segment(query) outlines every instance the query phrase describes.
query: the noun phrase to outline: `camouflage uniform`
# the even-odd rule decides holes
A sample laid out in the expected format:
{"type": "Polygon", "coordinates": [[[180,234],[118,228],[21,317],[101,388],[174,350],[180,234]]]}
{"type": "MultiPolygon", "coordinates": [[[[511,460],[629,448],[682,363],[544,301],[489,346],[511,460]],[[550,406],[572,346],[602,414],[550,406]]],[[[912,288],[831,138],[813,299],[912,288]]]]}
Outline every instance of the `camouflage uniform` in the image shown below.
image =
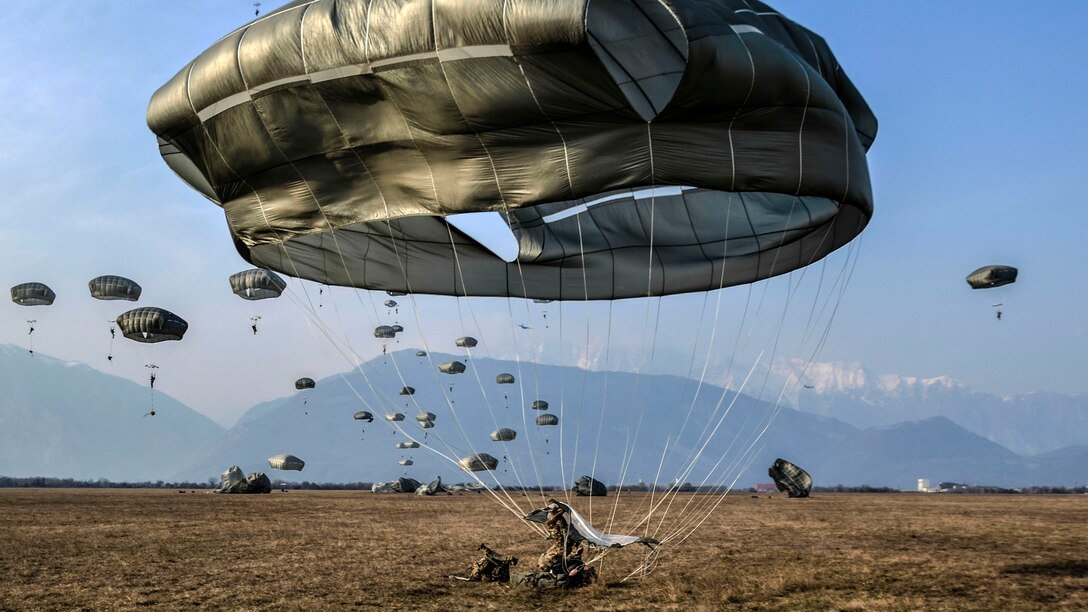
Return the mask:
{"type": "Polygon", "coordinates": [[[566,573],[565,562],[574,547],[574,540],[568,536],[568,524],[563,515],[565,510],[561,506],[552,511],[544,524],[548,530],[548,538],[552,545],[539,557],[538,564],[541,571],[553,573],[566,573]]]}
{"type": "Polygon", "coordinates": [[[510,582],[510,568],[517,564],[517,557],[502,557],[482,543],[478,549],[484,551],[484,555],[474,563],[472,570],[468,578],[471,581],[494,582],[510,582]]]}

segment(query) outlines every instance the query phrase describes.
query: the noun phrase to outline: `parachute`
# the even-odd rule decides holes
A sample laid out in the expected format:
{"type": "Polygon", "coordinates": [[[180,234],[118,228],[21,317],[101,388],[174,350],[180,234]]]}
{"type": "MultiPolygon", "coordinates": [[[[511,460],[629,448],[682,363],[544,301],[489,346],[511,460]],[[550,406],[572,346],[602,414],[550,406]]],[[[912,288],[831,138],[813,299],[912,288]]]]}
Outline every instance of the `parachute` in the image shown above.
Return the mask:
{"type": "Polygon", "coordinates": [[[409,459],[402,459],[398,461],[399,465],[404,466],[410,466],[414,464],[413,460],[409,459]]]}
{"type": "Polygon", "coordinates": [[[416,357],[425,357],[427,356],[427,352],[422,350],[417,350],[415,354],[416,357]]]}
{"type": "Polygon", "coordinates": [[[316,387],[315,381],[311,378],[307,377],[296,379],[295,384],[295,389],[297,390],[312,389],[316,387]]]}
{"type": "Polygon", "coordinates": [[[460,459],[458,465],[464,470],[468,472],[491,471],[497,469],[498,463],[498,459],[486,453],[478,453],[460,459]]]}
{"type": "Polygon", "coordinates": [[[448,374],[460,374],[466,371],[466,365],[459,361],[454,360],[450,361],[441,362],[438,367],[440,372],[448,374]]]}
{"type": "MultiPolygon", "coordinates": [[[[490,311],[477,318],[472,303],[505,296],[510,318],[523,304],[526,318],[501,351],[514,350],[519,384],[541,381],[536,366],[520,370],[523,354],[542,360],[577,345],[576,364],[607,364],[614,335],[630,335],[646,361],[631,368],[649,374],[660,320],[662,338],[697,332],[687,372],[699,375],[701,354],[729,354],[729,371],[710,374],[742,389],[749,363],[733,362],[737,347],[715,345],[769,326],[764,319],[785,321],[788,308],[763,307],[763,295],[719,309],[736,285],[753,298],[751,284],[771,279],[806,287],[820,282],[795,354],[816,354],[850,275],[804,269],[844,249],[868,225],[874,206],[865,155],[877,133],[876,119],[823,39],[756,0],[609,0],[527,3],[442,3],[402,0],[392,12],[364,0],[294,2],[224,37],[183,68],[154,94],[146,114],[165,161],[181,178],[222,208],[235,248],[251,264],[315,282],[398,295],[448,295],[463,329],[481,338],[481,350],[500,344],[490,311]],[[683,310],[693,325],[670,326],[664,297],[702,293],[703,311],[683,310]],[[529,303],[558,300],[559,322],[583,309],[586,321],[549,326],[547,313],[529,303]],[[610,318],[624,309],[625,297],[646,309],[635,324],[610,318]],[[590,325],[597,300],[607,301],[608,325],[590,325]],[[492,223],[487,232],[472,228],[465,215],[492,223]]],[[[564,406],[585,400],[561,427],[601,427],[596,434],[558,436],[559,478],[536,485],[570,483],[581,459],[615,462],[641,457],[640,440],[667,441],[670,455],[657,463],[659,473],[721,485],[751,464],[752,440],[738,439],[736,457],[706,457],[720,448],[708,438],[729,428],[687,426],[693,406],[663,404],[669,424],[635,431],[638,418],[622,401],[543,389],[564,406]],[[631,450],[613,448],[616,438],[631,440],[631,450]],[[707,465],[723,469],[695,477],[707,465]]],[[[672,541],[684,541],[717,504],[672,504],[672,487],[649,512],[682,506],[683,520],[647,519],[638,529],[666,529],[672,541]]],[[[474,473],[480,461],[472,446],[491,425],[453,437],[459,428],[432,432],[436,452],[474,473]]],[[[407,383],[393,353],[387,373],[401,382],[370,387],[391,390],[407,383]]],[[[547,434],[522,439],[537,480],[542,480],[531,447],[547,434]]],[[[444,374],[465,374],[465,363],[447,360],[437,367],[444,374]]],[[[455,420],[451,387],[443,404],[428,405],[455,420]]],[[[418,332],[425,348],[441,345],[424,337],[427,321],[420,315],[418,332]]],[[[559,425],[556,414],[540,414],[537,425],[559,425]]],[[[395,338],[394,326],[378,326],[375,337],[395,338]]],[[[502,489],[506,473],[481,475],[502,489]]],[[[503,461],[513,479],[518,465],[513,455],[503,461]]],[[[509,485],[528,501],[532,487],[509,485]]],[[[586,471],[607,480],[613,473],[594,468],[586,471]]],[[[489,410],[488,390],[481,389],[482,409],[489,410]]]]}
{"type": "Polygon", "coordinates": [[[385,414],[385,420],[391,422],[399,422],[405,420],[405,415],[401,413],[397,412],[391,412],[385,414]]]}
{"type": "Polygon", "coordinates": [[[245,476],[244,472],[237,466],[231,466],[221,475],[220,484],[213,492],[224,494],[270,494],[272,488],[270,479],[262,472],[255,472],[245,476]]]}
{"type": "Polygon", "coordinates": [[[399,493],[414,493],[422,484],[417,480],[410,478],[402,477],[390,483],[393,491],[399,493]]]}
{"type": "Polygon", "coordinates": [[[490,439],[493,441],[500,442],[511,441],[515,439],[517,434],[515,430],[508,428],[501,428],[490,433],[490,439]]]}
{"type": "Polygon", "coordinates": [[[155,343],[167,341],[178,341],[182,339],[188,328],[188,323],[180,317],[164,309],[153,307],[141,307],[123,313],[115,320],[125,338],[144,343],[155,343]]]}
{"type": "Polygon", "coordinates": [[[306,463],[303,460],[293,455],[287,454],[279,454],[268,458],[269,465],[272,469],[285,470],[301,471],[306,463]]]}
{"type": "Polygon", "coordinates": [[[1018,272],[1017,268],[1005,265],[989,265],[980,268],[969,274],[966,278],[967,283],[974,289],[993,288],[1002,286],[1016,282],[1018,272]]]}
{"type": "Polygon", "coordinates": [[[415,394],[415,388],[408,386],[404,386],[399,390],[398,394],[402,396],[410,396],[415,394]]]}
{"type": "Polygon", "coordinates": [[[396,449],[414,449],[420,447],[419,443],[414,441],[409,441],[405,442],[400,442],[396,444],[396,449]]]}
{"type": "Polygon", "coordinates": [[[229,283],[234,294],[246,300],[261,300],[279,297],[286,288],[286,283],[278,274],[266,269],[256,268],[242,271],[229,276],[229,283]]]}
{"type": "Polygon", "coordinates": [[[787,492],[789,497],[808,497],[812,487],[812,478],[805,470],[782,458],[777,458],[768,471],[769,476],[773,479],[775,484],[779,491],[787,492]]]}
{"type": "Polygon", "coordinates": [[[390,339],[395,337],[396,331],[393,326],[382,325],[375,328],[373,334],[375,338],[390,339]]]}
{"type": "Polygon", "coordinates": [[[37,282],[31,282],[13,286],[10,291],[12,301],[18,305],[27,306],[33,306],[52,305],[57,295],[47,285],[37,282]]]}
{"type": "Polygon", "coordinates": [[[555,426],[559,424],[559,420],[557,416],[553,414],[544,414],[537,416],[535,421],[537,426],[555,426]]]}
{"type": "Polygon", "coordinates": [[[584,475],[574,482],[573,490],[577,496],[607,496],[607,488],[604,484],[588,475],[584,475]]]}
{"type": "Polygon", "coordinates": [[[456,346],[464,348],[473,348],[477,346],[478,342],[475,338],[468,336],[456,338],[455,342],[456,346]]]}
{"type": "Polygon", "coordinates": [[[371,412],[367,411],[358,411],[353,414],[353,419],[362,421],[373,422],[373,416],[371,412]]]}
{"type": "Polygon", "coordinates": [[[446,488],[442,485],[441,477],[436,477],[436,479],[425,485],[421,485],[416,491],[416,494],[420,496],[432,496],[440,493],[447,492],[446,488]]]}
{"type": "Polygon", "coordinates": [[[420,411],[415,417],[417,421],[421,422],[428,421],[432,421],[432,422],[436,420],[436,415],[433,413],[424,411],[420,411]]]}
{"type": "Polygon", "coordinates": [[[384,306],[388,307],[389,308],[398,308],[398,303],[394,300],[390,299],[384,301],[384,306]]]}
{"type": "Polygon", "coordinates": [[[92,279],[88,284],[91,297],[100,300],[113,300],[138,301],[142,291],[141,286],[133,281],[124,277],[111,275],[104,275],[92,279]]]}
{"type": "Polygon", "coordinates": [[[515,378],[512,374],[508,373],[501,373],[496,376],[496,384],[515,384],[515,378]]]}

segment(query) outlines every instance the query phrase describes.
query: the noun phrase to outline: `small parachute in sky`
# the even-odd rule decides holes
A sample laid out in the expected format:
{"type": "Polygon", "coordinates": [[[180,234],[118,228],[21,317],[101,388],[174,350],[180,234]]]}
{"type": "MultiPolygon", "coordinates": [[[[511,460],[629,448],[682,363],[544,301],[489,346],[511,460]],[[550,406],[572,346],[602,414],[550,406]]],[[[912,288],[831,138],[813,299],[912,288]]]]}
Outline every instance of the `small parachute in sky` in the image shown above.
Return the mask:
{"type": "Polygon", "coordinates": [[[508,428],[501,428],[494,431],[490,434],[490,439],[493,441],[500,442],[511,441],[515,439],[517,434],[515,430],[508,428]]]}
{"type": "Polygon", "coordinates": [[[394,332],[395,333],[399,333],[404,331],[404,329],[401,325],[397,324],[391,326],[394,332]]]}
{"type": "Polygon", "coordinates": [[[162,308],[150,307],[141,307],[122,313],[116,320],[118,327],[126,338],[143,343],[156,343],[166,341],[178,341],[182,339],[188,328],[188,323],[180,317],[162,308]]]}
{"type": "Polygon", "coordinates": [[[307,377],[303,377],[296,380],[295,385],[296,390],[311,389],[316,388],[316,382],[311,378],[307,377]]]}
{"type": "Polygon", "coordinates": [[[95,299],[108,301],[113,300],[138,301],[142,291],[141,286],[129,279],[120,276],[110,275],[105,275],[94,278],[88,283],[90,294],[95,299]]]}
{"type": "Polygon", "coordinates": [[[546,411],[549,409],[549,403],[544,400],[536,400],[532,402],[531,407],[533,410],[546,411]]]}
{"type": "Polygon", "coordinates": [[[553,414],[542,414],[536,418],[536,425],[541,426],[556,426],[559,424],[559,420],[557,416],[553,414]]]}
{"type": "Polygon", "coordinates": [[[1018,273],[1017,268],[1005,265],[989,265],[980,268],[969,274],[966,278],[967,283],[974,289],[994,288],[1013,283],[1016,281],[1018,273]]]}
{"type": "Polygon", "coordinates": [[[437,416],[433,413],[425,411],[421,411],[414,417],[424,429],[433,427],[437,416]]]}
{"type": "Polygon", "coordinates": [[[501,373],[496,376],[496,384],[515,384],[515,378],[512,374],[508,373],[501,373]]]}
{"type": "Polygon", "coordinates": [[[477,453],[463,458],[458,461],[458,465],[464,470],[469,472],[486,471],[492,471],[498,468],[498,459],[486,453],[477,453]]]}
{"type": "Polygon", "coordinates": [[[398,303],[394,300],[390,299],[384,301],[384,306],[388,307],[389,308],[398,308],[398,303]]]}
{"type": "Polygon", "coordinates": [[[407,294],[406,292],[394,291],[388,291],[385,293],[391,297],[397,297],[406,296],[407,294]]]}
{"type": "Polygon", "coordinates": [[[401,413],[397,412],[391,412],[384,415],[385,420],[392,422],[400,422],[405,420],[405,415],[401,413]]]}
{"type": "Polygon", "coordinates": [[[549,299],[533,299],[532,302],[538,304],[547,304],[553,302],[553,300],[549,299]]]}
{"type": "Polygon", "coordinates": [[[808,497],[812,487],[812,478],[805,470],[782,458],[777,458],[768,471],[769,476],[773,479],[775,484],[779,491],[787,492],[789,497],[808,497]]]}
{"type": "Polygon", "coordinates": [[[404,386],[399,390],[398,394],[402,396],[409,396],[414,395],[416,391],[414,387],[408,386],[404,386]]]}
{"type": "Polygon", "coordinates": [[[426,429],[434,428],[436,423],[432,420],[425,420],[419,422],[421,428],[426,429]]]}
{"type": "Polygon", "coordinates": [[[375,328],[373,333],[375,338],[388,339],[395,338],[396,331],[393,326],[381,325],[375,328]]]}
{"type": "Polygon", "coordinates": [[[398,461],[399,465],[404,466],[410,466],[414,464],[414,461],[410,459],[402,459],[398,461]]]}
{"type": "Polygon", "coordinates": [[[419,443],[415,441],[408,441],[404,442],[400,442],[396,444],[396,449],[415,449],[420,447],[419,443]]]}
{"type": "Polygon", "coordinates": [[[279,297],[286,288],[286,282],[277,274],[269,270],[261,268],[253,268],[233,274],[228,279],[232,290],[234,294],[246,300],[259,300],[275,298],[279,297]]]}
{"type": "Polygon", "coordinates": [[[469,336],[465,336],[457,339],[455,341],[456,346],[464,348],[473,348],[477,346],[478,342],[474,337],[469,336]]]}
{"type": "Polygon", "coordinates": [[[464,363],[454,360],[453,360],[440,363],[438,367],[440,372],[447,374],[461,374],[466,371],[466,367],[464,363]]]}
{"type": "Polygon", "coordinates": [[[287,454],[279,454],[268,458],[268,464],[272,469],[285,470],[301,471],[306,463],[303,460],[293,455],[287,454]]]}
{"type": "Polygon", "coordinates": [[[427,352],[423,350],[417,350],[415,353],[416,357],[425,357],[427,356],[427,352]]]}
{"type": "Polygon", "coordinates": [[[47,285],[37,282],[31,282],[13,286],[10,291],[12,301],[18,305],[27,306],[35,306],[52,305],[57,295],[47,285]]]}
{"type": "Polygon", "coordinates": [[[353,414],[353,419],[362,421],[373,422],[373,416],[371,412],[367,411],[358,411],[353,414]]]}

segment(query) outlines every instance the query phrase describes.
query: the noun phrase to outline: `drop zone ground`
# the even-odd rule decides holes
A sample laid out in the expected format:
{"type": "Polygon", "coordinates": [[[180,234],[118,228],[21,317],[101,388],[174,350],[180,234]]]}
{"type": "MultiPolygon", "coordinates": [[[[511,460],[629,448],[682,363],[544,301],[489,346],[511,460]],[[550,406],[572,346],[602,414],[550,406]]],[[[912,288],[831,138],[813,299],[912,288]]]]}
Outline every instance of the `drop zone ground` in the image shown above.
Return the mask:
{"type": "MultiPolygon", "coordinates": [[[[657,571],[643,580],[618,583],[642,553],[631,548],[608,556],[603,567],[604,583],[581,591],[536,593],[503,585],[456,582],[446,576],[466,573],[482,541],[531,565],[546,544],[485,495],[470,494],[427,498],[359,492],[294,491],[263,496],[230,496],[159,490],[58,490],[4,489],[0,499],[0,609],[236,608],[325,609],[372,608],[415,610],[510,609],[834,609],[857,610],[949,609],[1088,609],[1088,496],[1010,496],[892,494],[823,494],[808,500],[738,494],[728,496],[708,522],[682,545],[663,552],[657,571]]],[[[640,499],[624,496],[618,524],[631,520],[640,499]]],[[[594,500],[594,518],[607,517],[613,497],[594,500]]],[[[580,511],[588,508],[584,498],[575,502],[580,511]]]]}

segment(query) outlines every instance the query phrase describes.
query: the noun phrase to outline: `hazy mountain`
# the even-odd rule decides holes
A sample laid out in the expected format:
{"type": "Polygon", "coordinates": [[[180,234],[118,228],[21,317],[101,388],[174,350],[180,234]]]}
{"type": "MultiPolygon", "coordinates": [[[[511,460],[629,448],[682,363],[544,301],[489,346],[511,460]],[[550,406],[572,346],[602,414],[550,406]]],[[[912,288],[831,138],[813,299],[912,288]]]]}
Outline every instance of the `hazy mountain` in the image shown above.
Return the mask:
{"type": "Polygon", "coordinates": [[[669,481],[675,479],[699,483],[709,474],[711,483],[739,476],[738,485],[767,480],[766,467],[778,456],[786,455],[800,462],[814,462],[856,430],[844,423],[784,408],[776,412],[772,405],[741,396],[727,413],[733,394],[704,384],[696,397],[696,383],[679,377],[615,372],[588,372],[572,367],[523,364],[472,358],[466,373],[454,376],[436,373],[435,364],[456,357],[438,354],[418,359],[413,352],[399,352],[364,364],[355,372],[318,381],[317,388],[253,407],[228,433],[203,449],[204,457],[175,476],[202,480],[236,463],[248,471],[267,470],[266,457],[286,451],[306,460],[304,472],[275,472],[272,476],[295,480],[330,481],[386,481],[402,474],[425,480],[441,474],[445,479],[464,480],[466,476],[438,453],[454,459],[482,451],[507,460],[496,476],[504,483],[564,483],[590,471],[606,482],[669,481]],[[396,442],[408,440],[381,417],[392,410],[407,415],[401,427],[426,446],[411,452],[394,448],[396,442]],[[528,407],[537,398],[550,402],[549,413],[560,417],[562,427],[537,426],[534,419],[542,413],[528,407]],[[508,444],[492,442],[487,435],[500,426],[516,429],[518,438],[508,444]],[[423,431],[413,417],[422,409],[436,414],[436,428],[423,431]],[[353,412],[369,409],[377,419],[371,425],[352,420],[353,412]],[[494,377],[501,372],[511,372],[523,384],[497,385],[494,377]],[[702,449],[701,458],[689,472],[682,471],[688,457],[702,449]],[[403,383],[397,372],[417,391],[411,396],[396,395],[403,383]],[[396,461],[410,457],[416,464],[402,468],[396,461]]]}
{"type": "Polygon", "coordinates": [[[5,390],[0,396],[0,474],[13,477],[42,476],[139,481],[162,479],[192,460],[195,449],[224,431],[218,424],[156,390],[154,398],[157,416],[144,418],[150,407],[151,395],[148,388],[119,377],[108,375],[81,364],[65,362],[40,354],[30,355],[25,349],[0,345],[0,386],[5,390]]]}
{"type": "MultiPolygon", "coordinates": [[[[940,416],[946,417],[968,430],[1024,455],[1046,452],[1072,445],[1088,445],[1088,394],[1071,396],[1051,393],[1032,393],[1000,397],[972,390],[964,385],[945,376],[925,378],[875,374],[859,365],[836,363],[812,363],[790,400],[791,405],[802,411],[838,419],[860,428],[876,427],[940,416]]],[[[803,362],[777,362],[776,369],[780,377],[800,374],[803,362]]]]}

